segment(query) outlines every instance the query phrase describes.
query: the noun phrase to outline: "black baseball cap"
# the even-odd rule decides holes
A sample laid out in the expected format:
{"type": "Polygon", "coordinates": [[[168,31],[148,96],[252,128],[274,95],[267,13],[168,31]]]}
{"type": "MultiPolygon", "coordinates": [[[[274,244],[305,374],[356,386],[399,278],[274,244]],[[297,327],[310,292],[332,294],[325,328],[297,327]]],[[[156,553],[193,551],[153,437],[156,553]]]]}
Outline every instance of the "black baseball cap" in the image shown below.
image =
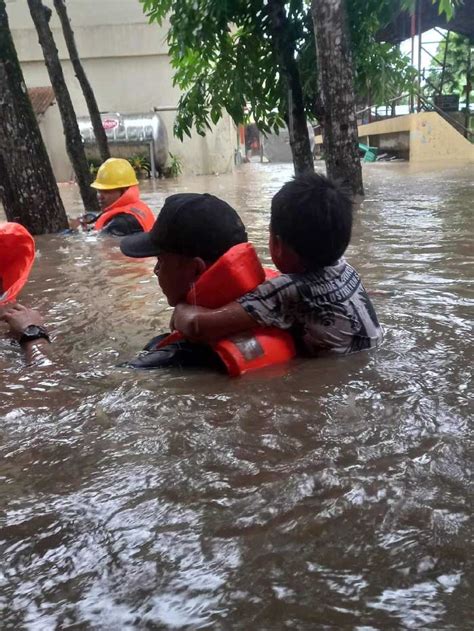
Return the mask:
{"type": "Polygon", "coordinates": [[[120,243],[122,253],[130,257],[137,258],[157,256],[161,253],[167,252],[192,257],[199,257],[209,263],[215,261],[233,246],[248,241],[245,227],[236,211],[224,201],[210,194],[183,193],[173,195],[167,198],[153,226],[150,231],[124,237],[120,243]]]}

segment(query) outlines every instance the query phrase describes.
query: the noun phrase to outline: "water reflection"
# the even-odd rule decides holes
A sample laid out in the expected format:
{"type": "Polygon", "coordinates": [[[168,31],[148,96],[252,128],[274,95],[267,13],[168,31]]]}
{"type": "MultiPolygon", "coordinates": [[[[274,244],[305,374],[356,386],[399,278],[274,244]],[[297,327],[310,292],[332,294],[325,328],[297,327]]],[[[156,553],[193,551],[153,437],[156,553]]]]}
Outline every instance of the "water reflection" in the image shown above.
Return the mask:
{"type": "MultiPolygon", "coordinates": [[[[29,373],[7,341],[0,341],[0,390],[2,513],[0,520],[3,628],[254,628],[258,629],[303,628],[468,628],[469,462],[467,453],[472,335],[469,314],[472,296],[471,174],[466,170],[413,175],[407,165],[375,164],[366,169],[367,196],[357,214],[350,259],[361,273],[387,331],[385,344],[378,354],[295,362],[278,375],[266,372],[236,380],[203,372],[139,372],[113,368],[168,324],[170,312],[152,274],[153,261],[133,261],[122,257],[115,242],[86,235],[38,238],[39,257],[22,300],[40,306],[53,330],[58,364],[52,369],[29,373]]],[[[215,193],[238,208],[265,262],[269,262],[266,229],[271,195],[290,177],[290,166],[246,165],[234,175],[145,184],[143,199],[157,210],[167,195],[182,190],[215,193]]],[[[62,190],[73,213],[79,208],[69,189],[62,190]]]]}

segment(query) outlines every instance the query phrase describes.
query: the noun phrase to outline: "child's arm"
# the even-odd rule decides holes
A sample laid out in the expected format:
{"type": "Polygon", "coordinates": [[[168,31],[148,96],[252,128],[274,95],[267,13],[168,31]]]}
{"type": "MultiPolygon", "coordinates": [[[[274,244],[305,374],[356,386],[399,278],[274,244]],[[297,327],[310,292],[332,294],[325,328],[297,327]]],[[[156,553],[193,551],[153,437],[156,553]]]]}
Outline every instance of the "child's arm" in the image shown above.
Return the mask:
{"type": "Polygon", "coordinates": [[[179,331],[186,337],[192,340],[207,343],[255,328],[258,324],[255,319],[248,314],[241,305],[236,302],[232,302],[219,309],[208,309],[183,303],[178,304],[175,308],[172,320],[173,328],[179,331]]]}

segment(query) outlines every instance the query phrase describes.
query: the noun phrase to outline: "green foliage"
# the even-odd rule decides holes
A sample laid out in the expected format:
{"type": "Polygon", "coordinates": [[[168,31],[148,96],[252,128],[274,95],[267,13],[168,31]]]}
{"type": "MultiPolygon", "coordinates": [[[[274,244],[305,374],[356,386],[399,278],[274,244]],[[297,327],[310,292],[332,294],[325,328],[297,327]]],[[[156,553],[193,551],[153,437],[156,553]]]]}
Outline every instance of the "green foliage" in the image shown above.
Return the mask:
{"type": "Polygon", "coordinates": [[[142,154],[136,154],[128,158],[128,160],[138,177],[144,173],[145,173],[147,177],[150,177],[151,171],[151,167],[150,162],[148,157],[142,154]]]}
{"type": "MultiPolygon", "coordinates": [[[[467,0],[432,0],[432,4],[438,4],[438,12],[440,15],[444,13],[448,21],[453,17],[456,7],[463,3],[463,1],[469,1],[467,0]]],[[[407,9],[412,10],[414,9],[416,4],[416,0],[402,0],[402,6],[407,9]]]]}
{"type": "Polygon", "coordinates": [[[170,161],[168,165],[165,170],[165,177],[173,178],[177,178],[182,172],[183,166],[181,158],[176,155],[169,152],[170,161]]]}
{"type": "Polygon", "coordinates": [[[355,71],[356,93],[360,99],[369,100],[376,104],[384,104],[397,97],[413,92],[416,88],[415,80],[418,72],[411,66],[410,59],[407,55],[403,55],[397,47],[382,42],[373,42],[365,55],[357,56],[355,71]]]}
{"type": "Polygon", "coordinates": [[[99,169],[101,162],[102,161],[93,160],[89,160],[88,167],[89,165],[89,171],[91,175],[91,176],[95,177],[99,169]]]}
{"type": "Polygon", "coordinates": [[[465,87],[467,82],[468,60],[469,55],[474,56],[470,51],[474,44],[471,44],[468,37],[450,31],[448,40],[447,53],[446,52],[446,40],[441,41],[435,55],[435,59],[431,61],[425,92],[430,95],[441,93],[453,93],[461,96],[465,95],[465,87]],[[441,87],[441,79],[442,77],[441,66],[446,55],[446,66],[443,79],[443,84],[441,87]]]}
{"type": "Polygon", "coordinates": [[[170,28],[167,39],[174,70],[174,83],[184,92],[179,102],[179,109],[174,131],[181,140],[184,134],[190,135],[193,123],[201,135],[221,118],[222,109],[226,109],[237,125],[253,118],[262,130],[268,131],[279,128],[283,123],[286,95],[278,75],[278,62],[269,37],[268,22],[264,0],[196,0],[192,3],[186,0],[142,0],[143,6],[151,21],[161,22],[171,9],[170,28]]]}
{"type": "MultiPolygon", "coordinates": [[[[193,124],[199,134],[204,135],[211,125],[217,122],[225,109],[237,124],[254,120],[263,132],[278,131],[287,119],[287,87],[281,76],[279,61],[272,39],[267,0],[140,0],[150,20],[161,24],[168,15],[170,26],[167,38],[174,74],[174,83],[182,91],[174,131],[178,138],[191,134],[193,124]]],[[[410,65],[408,57],[401,54],[398,47],[376,41],[376,31],[388,23],[401,4],[408,6],[415,0],[347,0],[347,6],[354,63],[357,96],[364,101],[370,93],[372,102],[383,103],[413,89],[415,72],[410,65]]],[[[288,19],[287,35],[293,45],[299,69],[307,117],[312,119],[316,118],[318,97],[316,52],[309,0],[282,0],[288,19]]],[[[440,10],[450,15],[457,0],[433,0],[439,3],[440,10]]]]}
{"type": "Polygon", "coordinates": [[[379,29],[389,23],[399,9],[398,3],[376,0],[352,0],[347,3],[354,66],[356,95],[360,101],[370,101],[376,104],[384,104],[392,99],[414,90],[415,86],[414,80],[417,74],[415,70],[411,65],[409,57],[401,53],[398,47],[384,42],[377,41],[376,36],[379,29]]]}

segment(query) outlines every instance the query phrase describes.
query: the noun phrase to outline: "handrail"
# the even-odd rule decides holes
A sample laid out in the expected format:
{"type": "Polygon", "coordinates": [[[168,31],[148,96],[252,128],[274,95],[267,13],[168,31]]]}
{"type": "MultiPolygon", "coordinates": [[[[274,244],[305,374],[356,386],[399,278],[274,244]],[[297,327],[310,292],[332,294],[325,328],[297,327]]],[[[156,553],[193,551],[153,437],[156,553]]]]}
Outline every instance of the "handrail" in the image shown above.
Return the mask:
{"type": "Polygon", "coordinates": [[[420,95],[420,101],[431,108],[434,111],[444,118],[449,123],[454,127],[461,129],[466,137],[474,136],[474,133],[460,122],[455,119],[445,112],[440,108],[436,105],[427,100],[424,96],[420,95]]]}
{"type": "MultiPolygon", "coordinates": [[[[385,103],[381,105],[375,106],[376,107],[383,107],[394,102],[410,96],[409,94],[406,94],[390,99],[385,103]]],[[[366,112],[370,110],[374,107],[374,105],[370,105],[361,110],[356,112],[356,116],[357,116],[366,112]]]]}
{"type": "MultiPolygon", "coordinates": [[[[420,103],[423,103],[425,107],[429,107],[430,108],[441,116],[467,138],[474,137],[474,132],[469,129],[459,121],[448,114],[421,94],[414,94],[415,97],[419,96],[420,103]]],[[[376,106],[372,105],[368,106],[363,109],[356,112],[356,117],[359,118],[363,114],[375,107],[385,107],[404,98],[407,98],[411,96],[410,94],[406,94],[387,100],[384,104],[376,106]]],[[[394,116],[389,116],[385,118],[393,118],[400,115],[396,115],[394,116]]]]}

